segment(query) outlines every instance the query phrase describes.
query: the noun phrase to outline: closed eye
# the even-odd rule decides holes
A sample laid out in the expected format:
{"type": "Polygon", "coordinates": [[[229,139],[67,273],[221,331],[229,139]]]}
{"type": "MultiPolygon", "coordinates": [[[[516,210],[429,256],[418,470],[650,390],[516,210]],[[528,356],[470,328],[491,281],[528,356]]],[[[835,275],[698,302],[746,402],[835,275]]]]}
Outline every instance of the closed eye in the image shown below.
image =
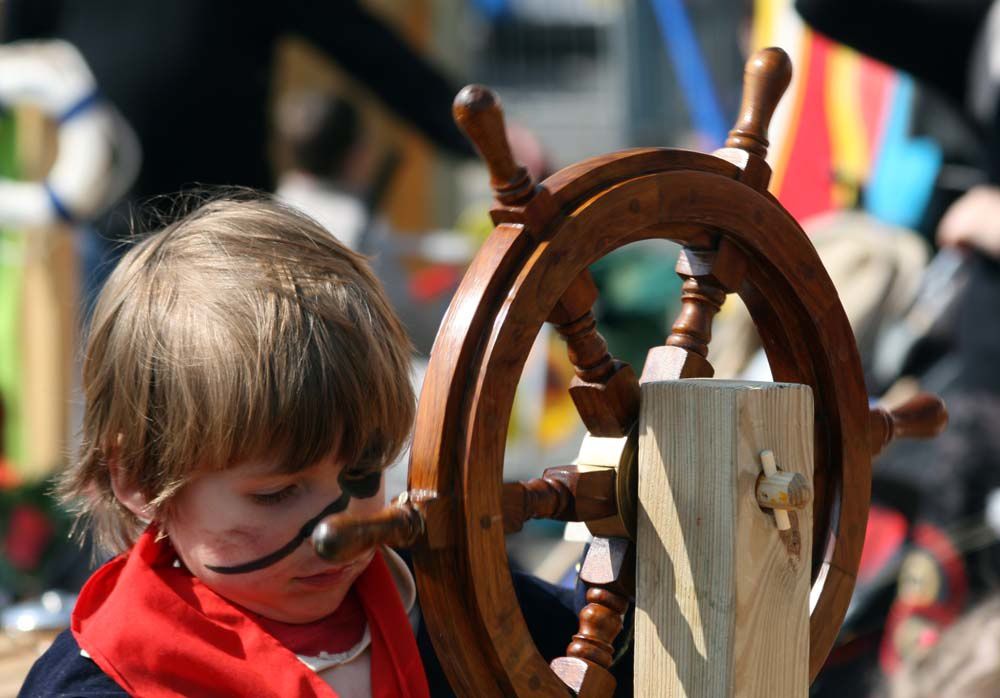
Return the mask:
{"type": "Polygon", "coordinates": [[[297,493],[298,489],[297,485],[292,484],[272,492],[251,493],[250,497],[257,503],[267,505],[271,505],[279,503],[293,496],[297,493]]]}

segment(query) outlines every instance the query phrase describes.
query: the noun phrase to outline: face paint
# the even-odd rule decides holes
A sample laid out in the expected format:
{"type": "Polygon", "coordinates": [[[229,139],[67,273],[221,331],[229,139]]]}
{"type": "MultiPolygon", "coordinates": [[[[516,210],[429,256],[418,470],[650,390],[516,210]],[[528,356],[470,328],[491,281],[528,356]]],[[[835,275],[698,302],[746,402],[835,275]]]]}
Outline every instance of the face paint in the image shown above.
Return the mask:
{"type": "Polygon", "coordinates": [[[320,513],[306,521],[297,534],[289,542],[273,552],[251,561],[233,566],[218,566],[206,565],[206,568],[216,573],[229,575],[246,573],[259,570],[275,564],[294,552],[304,540],[310,537],[314,528],[325,517],[344,511],[348,506],[352,497],[363,499],[370,498],[378,492],[381,482],[381,472],[372,473],[359,478],[347,475],[346,469],[341,471],[338,480],[341,490],[341,495],[323,509],[320,513]]]}

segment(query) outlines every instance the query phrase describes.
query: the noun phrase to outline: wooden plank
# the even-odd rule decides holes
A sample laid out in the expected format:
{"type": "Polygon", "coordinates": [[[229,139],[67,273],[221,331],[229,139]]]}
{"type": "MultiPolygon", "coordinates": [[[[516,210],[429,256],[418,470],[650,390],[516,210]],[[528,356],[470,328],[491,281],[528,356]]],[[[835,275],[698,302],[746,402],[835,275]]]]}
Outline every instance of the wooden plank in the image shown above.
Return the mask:
{"type": "Polygon", "coordinates": [[[791,530],[779,534],[772,514],[757,506],[754,489],[761,470],[760,451],[773,450],[780,468],[812,478],[813,406],[811,390],[804,385],[703,380],[653,382],[643,386],[639,439],[639,493],[637,590],[635,632],[636,695],[700,698],[769,696],[775,698],[806,696],[809,682],[809,609],[812,507],[791,514],[791,530]]]}
{"type": "Polygon", "coordinates": [[[74,353],[76,349],[77,265],[74,239],[66,230],[55,227],[49,229],[29,231],[23,282],[23,306],[21,314],[22,357],[22,404],[25,432],[24,461],[18,464],[19,473],[27,479],[42,479],[65,465],[71,442],[70,408],[73,382],[74,353]]]}

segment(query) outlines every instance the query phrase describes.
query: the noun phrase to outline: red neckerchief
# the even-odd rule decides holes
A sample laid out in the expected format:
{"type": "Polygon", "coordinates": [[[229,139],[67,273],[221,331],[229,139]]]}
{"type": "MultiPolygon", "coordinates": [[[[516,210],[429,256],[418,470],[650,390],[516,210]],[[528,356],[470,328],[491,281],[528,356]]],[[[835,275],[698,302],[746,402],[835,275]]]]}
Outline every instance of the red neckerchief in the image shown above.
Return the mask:
{"type": "MultiPolygon", "coordinates": [[[[248,612],[219,596],[184,569],[173,565],[176,556],[167,540],[156,541],[156,527],[150,526],[129,552],[114,559],[96,571],[81,591],[73,613],[71,629],[78,643],[106,674],[132,695],[144,698],[226,698],[336,697],[337,693],[288,649],[256,623],[248,612]]],[[[429,698],[429,690],[411,626],[386,563],[379,552],[354,584],[368,621],[372,641],[370,661],[373,698],[429,698]]]]}
{"type": "Polygon", "coordinates": [[[336,654],[348,652],[359,644],[363,638],[366,625],[366,618],[363,605],[357,592],[352,585],[343,601],[333,614],[314,622],[302,624],[286,623],[269,619],[248,611],[248,615],[262,628],[295,654],[310,657],[318,657],[321,653],[336,654]]]}

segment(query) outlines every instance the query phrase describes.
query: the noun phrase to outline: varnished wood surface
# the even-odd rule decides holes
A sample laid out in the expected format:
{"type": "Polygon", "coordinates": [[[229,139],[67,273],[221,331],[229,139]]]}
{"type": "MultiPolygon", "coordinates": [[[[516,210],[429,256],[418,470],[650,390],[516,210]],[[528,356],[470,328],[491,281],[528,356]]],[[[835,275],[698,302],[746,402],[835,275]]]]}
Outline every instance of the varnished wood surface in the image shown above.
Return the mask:
{"type": "Polygon", "coordinates": [[[872,455],[877,455],[895,438],[931,438],[941,433],[947,424],[948,416],[944,403],[939,397],[928,393],[919,393],[895,408],[887,409],[880,406],[872,408],[870,416],[871,436],[870,446],[872,455]]]}
{"type": "MultiPolygon", "coordinates": [[[[463,696],[567,696],[567,689],[535,651],[513,592],[505,553],[502,475],[505,435],[517,381],[534,337],[570,287],[593,262],[626,243],[653,238],[671,239],[692,250],[718,249],[720,241],[745,258],[745,276],[734,284],[756,322],[776,380],[809,384],[816,398],[814,505],[813,606],[810,627],[810,674],[818,671],[839,629],[853,588],[867,516],[870,477],[869,414],[855,341],[830,279],[800,227],[765,190],[768,171],[758,155],[776,94],[770,78],[734,132],[748,156],[721,158],[679,150],[641,149],[598,157],[567,168],[537,186],[509,185],[520,177],[516,163],[507,162],[503,143],[480,147],[489,163],[498,201],[490,213],[499,227],[474,260],[442,325],[424,382],[411,454],[410,491],[428,493],[454,503],[449,512],[455,543],[441,547],[421,546],[415,552],[418,589],[432,639],[457,693],[463,696]]],[[[695,365],[699,354],[674,346],[663,346],[670,370],[702,375],[711,367],[695,365]]],[[[588,693],[606,698],[608,686],[596,678],[588,693]]],[[[495,125],[482,128],[496,142],[500,131],[495,125]]]]}
{"type": "MultiPolygon", "coordinates": [[[[706,358],[712,319],[729,292],[739,293],[755,321],[776,380],[808,385],[816,395],[812,518],[805,514],[813,529],[809,672],[814,677],[834,640],[850,599],[864,535],[870,484],[870,452],[896,435],[928,435],[944,426],[944,409],[927,400],[892,413],[878,410],[868,413],[855,342],[830,280],[800,227],[765,189],[770,172],[765,161],[767,121],[786,82],[783,54],[771,52],[748,66],[748,97],[728,145],[713,156],[668,149],[639,149],[595,158],[570,167],[537,186],[511,156],[497,99],[480,87],[463,93],[456,104],[456,117],[487,161],[497,200],[490,213],[498,227],[475,259],[443,321],[425,380],[416,422],[408,494],[420,518],[395,513],[378,522],[357,522],[351,535],[368,543],[380,537],[412,539],[416,521],[425,529],[415,552],[418,587],[431,637],[456,692],[463,696],[566,696],[567,686],[584,698],[609,698],[615,687],[605,666],[618,615],[630,594],[619,570],[605,579],[585,562],[581,577],[594,588],[581,628],[564,657],[547,668],[532,643],[512,589],[503,536],[534,516],[590,519],[629,502],[630,486],[557,470],[525,483],[501,484],[505,435],[518,377],[543,320],[553,322],[566,341],[577,373],[570,391],[586,425],[599,436],[635,435],[638,383],[630,368],[613,359],[597,329],[592,308],[597,293],[586,267],[624,244],[651,238],[669,239],[685,246],[676,270],[685,280],[682,311],[664,345],[651,349],[641,381],[710,376],[713,370],[706,358]]],[[[633,532],[619,514],[587,523],[598,536],[622,536],[617,545],[631,552],[633,532]]],[[[770,483],[798,506],[809,505],[800,481],[770,483]]]]}
{"type": "Polygon", "coordinates": [[[424,521],[419,511],[408,504],[398,504],[386,508],[375,515],[361,518],[345,512],[326,517],[317,524],[311,536],[314,549],[319,556],[333,563],[345,563],[359,558],[365,551],[381,546],[405,549],[413,545],[424,532],[424,521]]]}
{"type": "MultiPolygon", "coordinates": [[[[870,464],[867,448],[867,403],[853,337],[834,290],[811,244],[789,216],[730,178],[693,171],[672,171],[632,179],[613,187],[555,221],[543,248],[526,242],[522,258],[507,263],[520,272],[490,296],[503,299],[490,315],[487,345],[479,344],[486,333],[469,332],[465,352],[481,351],[476,366],[465,364],[475,380],[474,405],[463,428],[457,422],[450,427],[468,436],[458,445],[460,463],[436,453],[428,460],[429,436],[444,443],[440,425],[422,430],[420,418],[432,422],[428,397],[439,394],[437,373],[444,371],[452,388],[461,391],[454,365],[463,344],[448,335],[448,319],[441,336],[450,339],[444,350],[434,349],[415,436],[411,486],[421,488],[440,479],[438,467],[463,482],[465,550],[478,552],[465,589],[484,618],[490,645],[524,643],[512,628],[524,627],[508,580],[490,571],[505,566],[502,526],[501,496],[503,434],[491,426],[508,420],[515,384],[531,341],[571,281],[588,265],[621,244],[648,237],[668,237],[683,243],[695,232],[693,224],[723,231],[751,260],[740,294],[749,299],[777,378],[812,385],[817,396],[816,506],[827,508],[817,516],[816,604],[812,629],[813,670],[818,669],[834,638],[849,600],[867,516],[870,464]],[[835,542],[828,560],[822,555],[831,539],[835,542]],[[587,236],[586,227],[603,231],[601,236],[587,236]],[[832,521],[830,537],[821,535],[832,521]],[[491,578],[480,584],[479,575],[491,578]]],[[[467,278],[471,290],[497,277],[485,265],[500,265],[479,257],[480,272],[467,278]]],[[[523,648],[504,654],[503,666],[521,666],[523,648]]],[[[460,324],[463,338],[469,323],[460,324]]]]}
{"type": "Polygon", "coordinates": [[[626,435],[636,421],[639,405],[639,383],[630,365],[613,358],[603,337],[598,331],[593,308],[598,292],[589,271],[585,269],[567,288],[548,318],[567,345],[568,356],[576,374],[570,384],[569,391],[580,417],[589,433],[599,437],[620,437],[626,435]]]}
{"type": "Polygon", "coordinates": [[[756,53],[746,65],[741,106],[736,125],[730,132],[725,144],[726,148],[739,148],[761,158],[766,156],[769,143],[767,137],[768,125],[780,98],[789,85],[792,75],[792,66],[787,54],[779,48],[766,48],[756,53]]]}
{"type": "Polygon", "coordinates": [[[555,206],[564,211],[574,208],[591,196],[633,178],[645,175],[679,170],[711,173],[733,179],[739,179],[741,173],[739,168],[732,164],[707,154],[691,151],[661,148],[636,148],[587,159],[558,171],[544,181],[542,189],[550,193],[555,206]]]}
{"type": "Polygon", "coordinates": [[[547,468],[541,477],[522,482],[504,482],[502,494],[503,524],[505,533],[509,534],[520,531],[527,519],[542,518],[565,521],[592,521],[616,515],[618,508],[618,495],[615,469],[609,468],[597,468],[587,469],[574,465],[547,468]]]}
{"type": "Polygon", "coordinates": [[[711,337],[711,327],[714,317],[722,307],[726,297],[725,291],[712,283],[694,278],[687,278],[682,285],[681,309],[680,314],[673,324],[671,334],[666,341],[666,345],[678,347],[707,359],[708,347],[711,337]]]}
{"type": "MultiPolygon", "coordinates": [[[[499,225],[477,254],[443,320],[432,352],[433,378],[424,381],[415,424],[408,489],[452,496],[456,503],[446,524],[463,543],[464,513],[460,496],[462,480],[460,444],[455,438],[461,433],[468,406],[466,392],[480,346],[466,338],[480,336],[489,328],[512,274],[531,245],[521,225],[499,225]]],[[[481,620],[468,603],[469,591],[474,582],[465,544],[436,549],[416,548],[414,555],[418,591],[432,641],[455,692],[461,696],[505,697],[512,694],[505,670],[489,642],[481,620]]],[[[508,575],[505,562],[498,573],[508,575]]],[[[522,617],[519,632],[527,633],[522,617]]]]}
{"type": "MultiPolygon", "coordinates": [[[[777,380],[810,384],[817,397],[817,450],[815,494],[818,521],[814,575],[816,604],[812,629],[813,671],[823,662],[846,610],[862,543],[869,496],[869,474],[867,401],[853,337],[832,285],[810,243],[792,218],[764,198],[729,178],[714,174],[681,170],[634,178],[612,187],[556,221],[543,246],[528,247],[518,273],[503,292],[477,372],[475,405],[467,423],[463,471],[466,508],[465,538],[467,550],[494,550],[491,556],[476,554],[484,575],[489,565],[503,565],[502,539],[492,541],[482,521],[503,518],[499,503],[504,435],[487,426],[507,422],[515,385],[532,339],[570,282],[589,264],[622,244],[649,237],[666,237],[685,243],[698,226],[723,231],[751,260],[740,292],[754,313],[777,380]],[[824,560],[836,573],[820,575],[824,560]],[[601,236],[587,235],[587,229],[601,230],[601,236]],[[831,541],[835,542],[827,559],[823,554],[831,541]]],[[[497,604],[497,599],[513,593],[499,585],[495,584],[472,585],[469,591],[490,625],[508,628],[517,604],[497,604]]],[[[416,429],[413,472],[429,467],[417,454],[423,431],[416,429]]],[[[517,642],[506,633],[495,636],[498,643],[517,642]]],[[[434,355],[428,375],[433,381],[438,355],[434,355]]]]}
{"type": "Polygon", "coordinates": [[[591,587],[586,593],[585,599],[587,603],[580,613],[580,627],[567,649],[566,656],[585,659],[607,669],[610,668],[614,652],[613,642],[623,628],[622,615],[628,610],[629,599],[622,595],[601,587],[591,587]]]}
{"type": "Polygon", "coordinates": [[[580,581],[588,587],[584,599],[588,602],[579,612],[579,628],[566,650],[566,655],[551,662],[551,668],[564,684],[576,693],[578,697],[606,698],[612,695],[617,684],[610,671],[614,656],[614,643],[623,626],[623,615],[627,612],[634,594],[635,549],[633,541],[623,538],[612,538],[595,535],[586,553],[580,572],[580,581]]]}
{"type": "Polygon", "coordinates": [[[456,123],[468,136],[488,166],[491,185],[499,202],[508,205],[515,205],[525,203],[533,194],[534,183],[526,169],[514,160],[507,140],[504,119],[498,99],[492,91],[480,85],[469,85],[462,89],[454,101],[453,112],[456,123]]]}

